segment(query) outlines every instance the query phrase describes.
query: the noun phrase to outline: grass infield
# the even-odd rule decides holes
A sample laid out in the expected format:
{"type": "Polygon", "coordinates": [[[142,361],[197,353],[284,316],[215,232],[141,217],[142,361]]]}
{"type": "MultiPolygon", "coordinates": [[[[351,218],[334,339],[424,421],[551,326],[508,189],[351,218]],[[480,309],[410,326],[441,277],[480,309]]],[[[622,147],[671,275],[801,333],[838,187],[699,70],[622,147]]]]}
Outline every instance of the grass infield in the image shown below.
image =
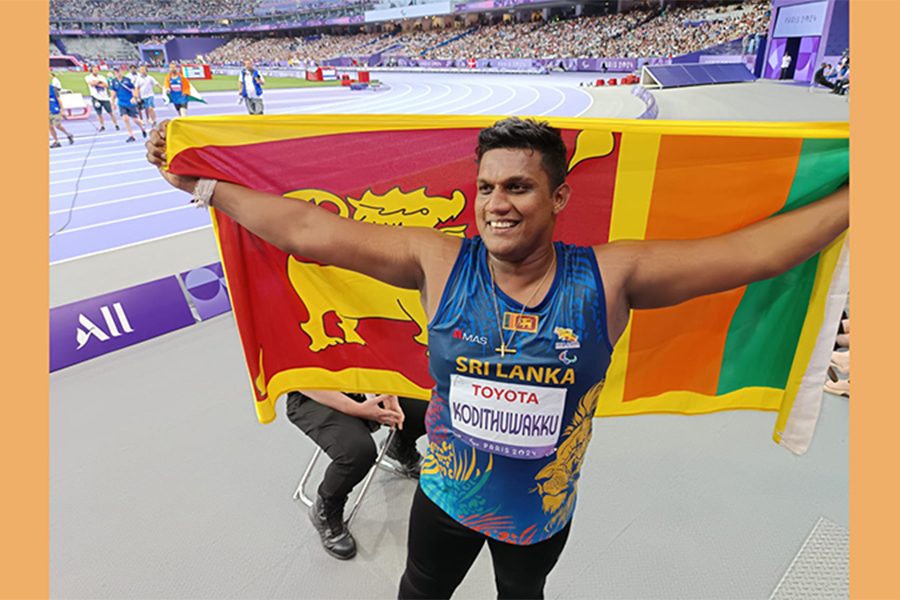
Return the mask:
{"type": "MultiPolygon", "coordinates": [[[[200,93],[218,91],[234,91],[237,95],[238,87],[238,81],[236,76],[214,75],[212,80],[191,80],[191,85],[200,91],[200,93]]],[[[298,78],[284,78],[266,77],[264,89],[299,88],[307,87],[340,86],[340,81],[316,82],[298,78]]],[[[86,96],[91,95],[84,78],[88,73],[59,70],[55,72],[62,85],[63,89],[68,89],[86,96]]],[[[165,73],[148,73],[157,80],[161,86],[165,77],[165,73]]],[[[101,71],[102,76],[109,71],[101,71]]]]}

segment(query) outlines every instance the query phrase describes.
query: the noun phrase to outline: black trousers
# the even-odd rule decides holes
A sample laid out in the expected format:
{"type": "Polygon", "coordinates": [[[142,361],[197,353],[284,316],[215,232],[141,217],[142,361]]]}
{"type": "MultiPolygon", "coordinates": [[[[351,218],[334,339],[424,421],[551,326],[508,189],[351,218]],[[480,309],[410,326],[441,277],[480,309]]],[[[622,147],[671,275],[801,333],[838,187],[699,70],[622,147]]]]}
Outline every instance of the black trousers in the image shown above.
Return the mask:
{"type": "Polygon", "coordinates": [[[410,515],[406,571],[400,580],[399,599],[449,599],[467,573],[486,541],[491,553],[499,599],[542,599],[547,576],[556,564],[569,536],[571,521],[557,535],[536,544],[519,546],[495,540],[459,524],[429,499],[419,487],[415,495],[410,515]]]}
{"type": "MultiPolygon", "coordinates": [[[[349,495],[355,485],[363,479],[373,464],[377,456],[376,447],[366,420],[348,415],[321,404],[298,393],[289,393],[286,405],[288,418],[326,452],[332,460],[317,491],[326,499],[342,499],[349,495]]],[[[397,432],[401,444],[412,444],[425,433],[424,416],[428,406],[426,401],[400,397],[400,404],[405,416],[403,429],[397,432]]]]}
{"type": "Polygon", "coordinates": [[[815,78],[814,81],[816,84],[824,86],[830,89],[835,89],[835,84],[831,82],[824,78],[815,78]]]}

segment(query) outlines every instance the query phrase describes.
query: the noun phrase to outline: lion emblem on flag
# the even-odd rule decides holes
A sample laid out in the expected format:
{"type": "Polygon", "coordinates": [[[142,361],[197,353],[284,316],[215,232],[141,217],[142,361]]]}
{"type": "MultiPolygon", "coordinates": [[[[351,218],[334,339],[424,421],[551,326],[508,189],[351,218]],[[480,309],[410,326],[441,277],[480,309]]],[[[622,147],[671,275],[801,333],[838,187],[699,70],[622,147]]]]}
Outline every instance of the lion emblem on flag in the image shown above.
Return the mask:
{"type": "MultiPolygon", "coordinates": [[[[413,338],[416,343],[427,346],[427,319],[417,291],[396,288],[363,275],[335,267],[304,262],[290,255],[288,262],[288,276],[292,286],[308,310],[308,320],[299,324],[310,339],[309,349],[315,353],[338,344],[349,343],[365,345],[366,341],[357,331],[360,320],[373,318],[412,322],[418,326],[419,331],[413,338]],[[331,312],[337,314],[341,337],[329,335],[325,329],[325,316],[331,312]]],[[[460,216],[466,205],[465,195],[459,190],[454,190],[449,198],[426,195],[424,187],[407,193],[395,186],[383,195],[377,195],[368,189],[358,200],[348,196],[345,200],[327,191],[312,189],[299,190],[284,195],[322,205],[331,203],[342,217],[379,224],[436,228],[449,235],[464,236],[468,225],[440,226],[460,216]]]]}

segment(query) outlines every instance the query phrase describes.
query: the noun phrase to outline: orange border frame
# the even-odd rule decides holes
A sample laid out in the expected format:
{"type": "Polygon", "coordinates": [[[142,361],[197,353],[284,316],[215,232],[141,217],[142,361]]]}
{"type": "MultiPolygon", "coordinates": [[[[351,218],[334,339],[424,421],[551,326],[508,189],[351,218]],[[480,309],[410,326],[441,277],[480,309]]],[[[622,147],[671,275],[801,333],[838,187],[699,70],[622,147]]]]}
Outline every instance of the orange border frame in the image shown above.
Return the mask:
{"type": "MultiPolygon", "coordinates": [[[[900,340],[900,325],[892,291],[896,284],[879,285],[891,271],[895,259],[890,247],[900,220],[900,207],[894,187],[880,181],[896,174],[894,139],[900,139],[900,128],[891,105],[900,95],[900,85],[892,73],[894,31],[900,20],[900,3],[881,0],[853,0],[850,7],[854,81],[851,108],[852,223],[855,234],[852,281],[854,318],[854,396],[851,418],[851,598],[900,598],[900,584],[895,573],[896,540],[900,538],[900,517],[893,455],[897,454],[900,405],[894,398],[891,375],[895,370],[896,340],[900,340]]],[[[7,258],[2,273],[9,289],[28,293],[3,295],[5,346],[4,360],[5,406],[0,433],[0,474],[5,492],[0,528],[4,533],[0,562],[0,598],[45,598],[49,596],[48,539],[48,250],[43,238],[49,220],[42,200],[48,196],[47,138],[43,138],[42,104],[29,93],[46,84],[44,56],[48,21],[47,0],[10,0],[0,3],[0,21],[7,25],[0,47],[25,94],[4,95],[10,118],[4,128],[7,147],[4,156],[6,222],[11,224],[0,238],[0,249],[7,258]]]]}
{"type": "Polygon", "coordinates": [[[46,59],[49,3],[45,0],[0,1],[0,23],[5,24],[0,43],[11,76],[16,78],[15,89],[7,88],[4,98],[6,121],[4,125],[4,230],[0,240],[0,255],[5,257],[2,269],[4,330],[3,379],[5,384],[3,417],[0,421],[0,478],[4,491],[0,522],[3,540],[0,556],[0,598],[46,598],[49,594],[49,511],[48,358],[49,321],[48,244],[44,239],[49,218],[45,203],[49,195],[48,160],[49,135],[45,131],[43,91],[48,84],[46,59]]]}

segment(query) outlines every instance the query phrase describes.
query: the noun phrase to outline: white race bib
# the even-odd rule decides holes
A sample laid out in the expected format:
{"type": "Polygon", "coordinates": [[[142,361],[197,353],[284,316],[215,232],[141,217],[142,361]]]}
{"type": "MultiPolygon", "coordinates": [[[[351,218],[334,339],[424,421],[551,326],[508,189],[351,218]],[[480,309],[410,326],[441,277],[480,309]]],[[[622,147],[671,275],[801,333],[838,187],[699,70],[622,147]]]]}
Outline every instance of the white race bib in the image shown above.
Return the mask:
{"type": "Polygon", "coordinates": [[[552,388],[499,382],[456,375],[451,375],[449,401],[451,420],[455,435],[464,442],[480,450],[503,456],[524,459],[539,459],[553,453],[560,435],[567,391],[565,388],[552,388]]]}

